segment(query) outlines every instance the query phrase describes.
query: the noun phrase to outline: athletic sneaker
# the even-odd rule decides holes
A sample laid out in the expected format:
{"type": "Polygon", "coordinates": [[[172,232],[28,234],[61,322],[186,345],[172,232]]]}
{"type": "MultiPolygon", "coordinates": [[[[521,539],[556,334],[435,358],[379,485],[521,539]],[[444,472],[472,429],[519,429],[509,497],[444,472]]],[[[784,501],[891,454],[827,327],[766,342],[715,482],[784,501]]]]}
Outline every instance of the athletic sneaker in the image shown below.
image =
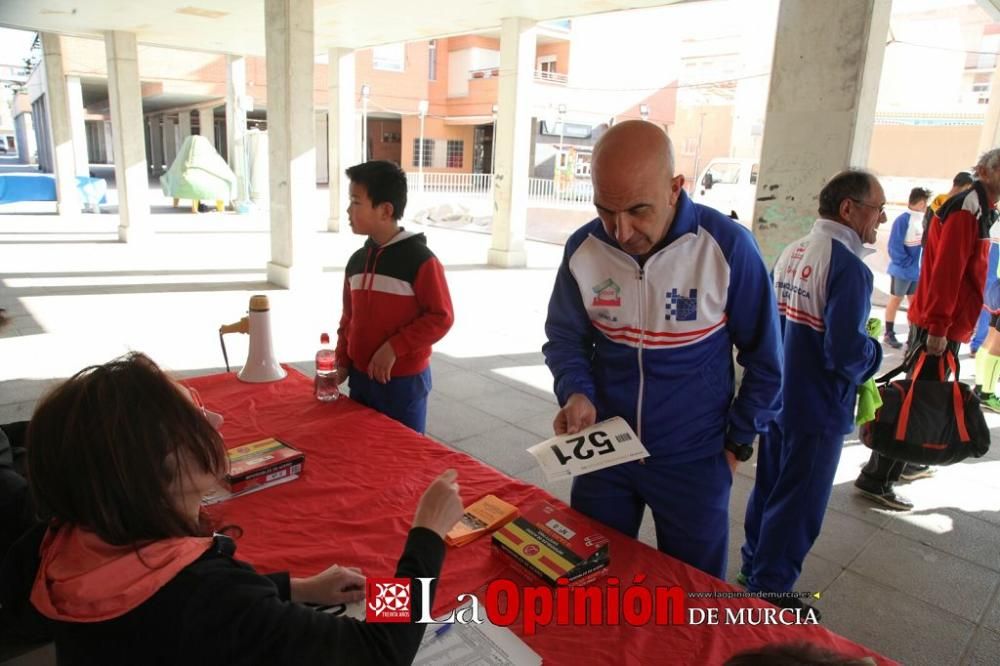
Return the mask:
{"type": "Polygon", "coordinates": [[[908,462],[900,476],[901,479],[907,481],[913,481],[918,479],[932,476],[936,471],[928,465],[917,465],[908,462]]]}
{"type": "Polygon", "coordinates": [[[875,502],[893,510],[906,511],[913,509],[914,504],[891,490],[882,493],[869,491],[859,485],[856,480],[855,486],[861,495],[875,502]]]}
{"type": "Polygon", "coordinates": [[[995,395],[981,396],[981,406],[994,412],[1000,413],[1000,399],[995,395]]]}
{"type": "Polygon", "coordinates": [[[894,349],[898,349],[902,348],[903,344],[896,337],[894,331],[886,331],[883,336],[883,343],[888,345],[894,349]]]}

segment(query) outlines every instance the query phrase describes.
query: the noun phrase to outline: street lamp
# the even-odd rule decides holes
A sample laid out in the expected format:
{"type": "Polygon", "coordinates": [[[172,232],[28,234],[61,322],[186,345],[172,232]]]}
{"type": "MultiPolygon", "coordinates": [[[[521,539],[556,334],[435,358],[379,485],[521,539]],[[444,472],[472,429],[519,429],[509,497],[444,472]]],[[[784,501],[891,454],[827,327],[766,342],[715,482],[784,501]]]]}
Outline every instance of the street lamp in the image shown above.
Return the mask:
{"type": "Polygon", "coordinates": [[[418,108],[420,124],[418,171],[419,190],[422,194],[424,190],[424,181],[423,172],[425,148],[424,145],[424,123],[428,108],[430,103],[426,100],[420,100],[418,104],[418,108]]]}
{"type": "Polygon", "coordinates": [[[361,85],[362,109],[362,130],[361,135],[362,157],[361,161],[364,162],[368,161],[367,140],[367,108],[372,86],[368,84],[361,85]]]}
{"type": "Polygon", "coordinates": [[[639,110],[642,121],[647,121],[649,117],[649,105],[644,103],[639,105],[639,110]]]}

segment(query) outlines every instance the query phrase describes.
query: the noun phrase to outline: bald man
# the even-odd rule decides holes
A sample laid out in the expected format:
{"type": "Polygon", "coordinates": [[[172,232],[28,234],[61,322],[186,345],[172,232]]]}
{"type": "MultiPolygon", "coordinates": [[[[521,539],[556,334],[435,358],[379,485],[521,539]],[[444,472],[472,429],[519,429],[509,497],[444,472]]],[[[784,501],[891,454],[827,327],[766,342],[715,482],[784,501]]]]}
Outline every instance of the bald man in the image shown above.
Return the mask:
{"type": "Polygon", "coordinates": [[[555,379],[555,392],[561,406],[553,424],[556,434],[572,433],[603,419],[619,416],[628,421],[650,453],[651,457],[576,477],[570,501],[576,509],[632,537],[638,533],[645,506],[652,508],[659,549],[720,578],[726,574],[728,507],[733,471],[738,461],[750,458],[755,434],[765,431],[777,412],[781,373],[781,360],[777,310],[767,270],[750,232],[720,213],[692,202],[683,190],[684,175],[676,175],[670,138],[657,126],[640,120],[613,125],[594,147],[592,174],[598,218],[578,229],[568,240],[549,304],[543,353],[555,379]],[[735,400],[733,345],[746,372],[735,400]]]}

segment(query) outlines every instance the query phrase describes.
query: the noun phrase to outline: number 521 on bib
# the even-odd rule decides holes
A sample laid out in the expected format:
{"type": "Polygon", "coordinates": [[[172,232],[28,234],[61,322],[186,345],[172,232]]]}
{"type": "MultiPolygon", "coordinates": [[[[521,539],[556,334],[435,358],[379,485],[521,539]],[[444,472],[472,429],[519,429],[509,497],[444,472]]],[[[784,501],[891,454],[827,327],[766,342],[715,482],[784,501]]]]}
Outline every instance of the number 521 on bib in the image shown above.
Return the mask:
{"type": "Polygon", "coordinates": [[[534,456],[549,481],[575,476],[649,456],[648,452],[625,420],[619,416],[595,424],[575,434],[555,436],[529,448],[528,452],[534,456]]]}

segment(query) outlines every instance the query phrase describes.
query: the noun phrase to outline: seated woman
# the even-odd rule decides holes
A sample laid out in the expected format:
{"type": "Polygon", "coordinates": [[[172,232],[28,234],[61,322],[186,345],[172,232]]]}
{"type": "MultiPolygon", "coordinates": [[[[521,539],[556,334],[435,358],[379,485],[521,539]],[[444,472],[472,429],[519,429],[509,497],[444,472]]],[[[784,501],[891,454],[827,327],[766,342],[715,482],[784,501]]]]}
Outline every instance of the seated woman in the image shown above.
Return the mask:
{"type": "MultiPolygon", "coordinates": [[[[228,537],[211,533],[199,500],[217,484],[228,461],[222,439],[183,387],[175,383],[144,355],[133,354],[107,364],[84,369],[45,397],[34,413],[28,433],[28,468],[32,492],[43,514],[52,517],[33,540],[23,538],[16,547],[22,562],[34,557],[38,565],[8,567],[4,575],[20,570],[32,606],[50,621],[60,663],[142,664],[257,664],[412,663],[425,625],[404,623],[365,623],[316,611],[302,603],[335,604],[361,600],[365,579],[357,569],[334,566],[311,578],[256,574],[252,567],[233,558],[234,544],[228,537]]],[[[443,536],[463,515],[454,470],[448,470],[431,483],[420,500],[395,575],[399,577],[438,577],[444,558],[443,536]]],[[[420,604],[420,586],[412,586],[413,604],[420,604]]]]}

